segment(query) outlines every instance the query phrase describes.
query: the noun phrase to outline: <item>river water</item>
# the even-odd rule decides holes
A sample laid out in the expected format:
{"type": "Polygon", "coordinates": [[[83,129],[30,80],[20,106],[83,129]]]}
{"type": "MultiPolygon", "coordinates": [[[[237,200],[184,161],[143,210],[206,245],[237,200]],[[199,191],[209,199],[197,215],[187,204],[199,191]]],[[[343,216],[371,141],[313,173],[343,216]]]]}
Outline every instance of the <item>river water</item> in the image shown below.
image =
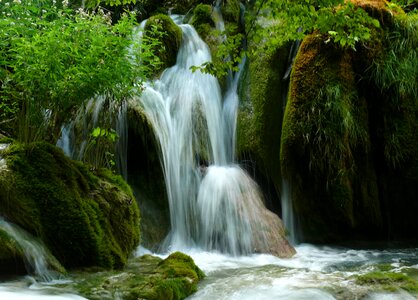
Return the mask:
{"type": "MultiPolygon", "coordinates": [[[[356,285],[355,276],[375,270],[377,266],[385,265],[385,268],[390,268],[392,272],[406,272],[418,277],[418,248],[376,250],[368,249],[358,250],[305,244],[297,246],[297,253],[292,259],[280,259],[271,255],[257,254],[246,256],[234,256],[200,250],[184,249],[183,251],[192,256],[198,266],[206,273],[207,277],[199,284],[197,292],[188,299],[226,299],[231,300],[262,299],[308,299],[312,300],[343,299],[357,299],[378,300],[382,299],[407,300],[417,298],[405,291],[389,292],[382,292],[366,286],[356,285]]],[[[85,299],[74,294],[68,294],[67,290],[59,290],[63,280],[58,280],[47,283],[36,282],[33,278],[24,277],[14,281],[0,284],[0,299],[85,299]]],[[[142,249],[138,254],[146,253],[142,249]]],[[[164,257],[167,255],[158,255],[164,257]]]]}

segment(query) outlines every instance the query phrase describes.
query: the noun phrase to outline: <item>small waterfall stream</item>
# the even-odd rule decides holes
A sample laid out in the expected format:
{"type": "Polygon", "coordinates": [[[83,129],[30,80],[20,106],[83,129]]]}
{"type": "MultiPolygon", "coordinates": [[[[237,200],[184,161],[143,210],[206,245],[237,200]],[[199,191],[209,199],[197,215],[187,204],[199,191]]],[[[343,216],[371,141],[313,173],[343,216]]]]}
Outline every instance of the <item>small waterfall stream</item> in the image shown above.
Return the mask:
{"type": "Polygon", "coordinates": [[[44,281],[51,281],[56,277],[54,273],[48,267],[47,257],[51,256],[46,248],[39,242],[35,240],[35,238],[25,231],[17,226],[8,222],[1,217],[0,218],[0,229],[8,234],[19,246],[25,255],[27,266],[32,271],[44,281]]]}

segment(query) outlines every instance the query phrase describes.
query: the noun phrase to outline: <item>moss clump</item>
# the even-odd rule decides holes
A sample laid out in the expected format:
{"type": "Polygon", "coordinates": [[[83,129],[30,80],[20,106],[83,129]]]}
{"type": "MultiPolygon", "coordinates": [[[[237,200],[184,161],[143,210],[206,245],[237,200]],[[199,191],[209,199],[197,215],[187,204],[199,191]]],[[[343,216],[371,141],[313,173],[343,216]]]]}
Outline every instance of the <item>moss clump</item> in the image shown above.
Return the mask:
{"type": "MultiPolygon", "coordinates": [[[[172,300],[184,299],[196,291],[197,284],[204,276],[203,272],[196,266],[190,256],[177,252],[172,254],[167,258],[163,260],[160,258],[147,255],[132,260],[124,270],[117,275],[107,272],[96,274],[88,274],[84,280],[77,282],[74,286],[81,294],[89,299],[113,299],[117,295],[119,299],[133,300],[134,299],[152,299],[157,300],[174,299],[172,300]]],[[[83,277],[83,274],[77,274],[77,278],[83,277]]]]}
{"type": "Polygon", "coordinates": [[[95,175],[82,164],[68,159],[61,150],[47,143],[35,143],[24,146],[16,144],[10,146],[4,154],[9,169],[0,173],[0,186],[5,188],[0,191],[0,212],[10,220],[32,234],[42,239],[51,251],[64,266],[69,268],[86,266],[121,267],[126,263],[128,256],[139,240],[139,214],[135,199],[129,187],[117,176],[105,171],[99,171],[95,175]]]}
{"type": "Polygon", "coordinates": [[[191,25],[194,26],[194,27],[202,39],[207,39],[209,34],[210,34],[211,30],[215,25],[213,20],[212,17],[212,8],[210,5],[204,4],[199,4],[194,8],[193,12],[193,16],[191,21],[191,25]]]}
{"type": "Polygon", "coordinates": [[[169,16],[162,14],[158,14],[149,18],[144,29],[144,33],[145,35],[160,41],[161,45],[156,46],[152,49],[154,52],[160,59],[162,63],[159,67],[155,72],[159,73],[158,72],[168,67],[173,66],[176,62],[177,55],[180,45],[182,38],[182,32],[180,28],[175,24],[169,16]],[[158,29],[157,31],[153,30],[154,26],[158,29]]]}
{"type": "Polygon", "coordinates": [[[418,295],[418,281],[407,275],[402,273],[374,271],[363,275],[356,276],[356,283],[360,285],[371,285],[375,288],[393,292],[401,289],[413,294],[414,295],[418,295]]]}
{"type": "Polygon", "coordinates": [[[223,6],[222,7],[222,13],[224,20],[238,24],[239,23],[240,13],[240,2],[237,0],[226,0],[223,6]]]}

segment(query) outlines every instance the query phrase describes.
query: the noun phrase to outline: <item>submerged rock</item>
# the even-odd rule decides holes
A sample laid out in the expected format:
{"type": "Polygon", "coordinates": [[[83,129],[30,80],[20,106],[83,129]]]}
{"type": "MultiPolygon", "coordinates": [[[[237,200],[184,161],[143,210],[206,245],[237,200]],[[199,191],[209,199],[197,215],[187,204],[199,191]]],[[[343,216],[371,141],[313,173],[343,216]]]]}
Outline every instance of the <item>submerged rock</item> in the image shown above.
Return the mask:
{"type": "Polygon", "coordinates": [[[137,258],[131,260],[123,271],[118,273],[110,272],[104,272],[92,274],[86,274],[80,273],[76,274],[75,282],[71,287],[87,298],[92,300],[119,299],[123,300],[138,299],[152,299],[157,300],[174,299],[184,299],[196,291],[198,282],[206,276],[195,264],[192,258],[180,252],[176,252],[164,259],[148,255],[137,258]]]}
{"type": "Polygon", "coordinates": [[[253,243],[255,252],[262,253],[266,253],[271,254],[280,258],[289,258],[296,254],[295,248],[289,244],[288,240],[285,238],[286,234],[285,229],[282,222],[279,217],[275,214],[266,209],[260,212],[260,218],[264,222],[258,224],[257,233],[254,237],[253,243]]]}
{"type": "Polygon", "coordinates": [[[0,214],[9,221],[20,226],[28,232],[43,241],[53,254],[65,267],[70,268],[89,266],[97,266],[111,268],[122,267],[126,262],[129,255],[139,241],[139,211],[134,197],[128,185],[119,177],[106,170],[89,171],[82,163],[73,161],[66,157],[61,150],[49,144],[40,142],[26,145],[13,144],[2,154],[7,163],[7,169],[0,172],[0,214]]]}

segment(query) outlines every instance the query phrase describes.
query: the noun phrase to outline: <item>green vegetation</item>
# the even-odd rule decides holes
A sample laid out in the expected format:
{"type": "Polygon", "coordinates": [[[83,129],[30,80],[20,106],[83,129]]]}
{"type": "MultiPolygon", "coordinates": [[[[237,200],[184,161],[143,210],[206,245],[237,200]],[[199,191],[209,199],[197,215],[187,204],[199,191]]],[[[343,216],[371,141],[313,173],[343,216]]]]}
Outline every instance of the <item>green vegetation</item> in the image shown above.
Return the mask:
{"type": "MultiPolygon", "coordinates": [[[[74,286],[77,291],[89,299],[113,299],[116,295],[121,299],[144,299],[163,300],[168,299],[177,300],[184,299],[196,291],[197,283],[205,276],[201,270],[196,266],[190,257],[180,252],[177,252],[172,254],[164,260],[160,258],[147,255],[131,260],[125,269],[118,275],[108,272],[93,274],[87,274],[83,280],[79,280],[74,286]]],[[[83,277],[83,274],[77,274],[77,277],[83,277]]]]}
{"type": "MultiPolygon", "coordinates": [[[[280,164],[280,136],[284,106],[282,98],[286,88],[286,83],[282,79],[285,72],[288,53],[288,47],[281,47],[277,49],[269,49],[257,56],[250,58],[247,64],[246,70],[243,74],[243,82],[240,93],[241,100],[238,121],[237,138],[238,156],[244,160],[247,155],[257,161],[257,166],[264,175],[271,180],[277,192],[281,187],[280,164]]],[[[249,47],[257,46],[251,43],[249,47]]]]}
{"type": "Polygon", "coordinates": [[[394,235],[407,236],[413,233],[411,206],[415,207],[414,190],[418,177],[418,145],[413,135],[418,129],[416,118],[418,107],[416,102],[418,88],[416,80],[418,76],[417,53],[417,17],[415,13],[405,14],[396,6],[386,6],[380,1],[364,1],[356,3],[368,13],[378,18],[382,24],[382,28],[373,29],[373,40],[358,47],[356,52],[342,48],[328,41],[328,35],[315,32],[305,38],[297,55],[291,77],[289,97],[284,118],[281,142],[281,167],[283,176],[291,182],[293,205],[306,239],[313,241],[324,239],[339,239],[346,233],[351,236],[372,234],[377,239],[385,226],[394,235]]]}
{"type": "Polygon", "coordinates": [[[414,143],[414,136],[418,129],[415,116],[418,111],[416,100],[418,97],[418,87],[417,83],[418,73],[418,14],[400,14],[394,20],[394,28],[384,33],[382,37],[383,48],[381,52],[377,55],[369,69],[367,74],[387,100],[387,109],[393,112],[392,117],[384,121],[384,155],[388,164],[394,168],[398,168],[402,166],[411,159],[416,159],[418,143],[414,143]]]}
{"type": "Polygon", "coordinates": [[[214,22],[212,18],[212,12],[213,8],[209,5],[205,4],[199,4],[194,8],[193,12],[193,16],[191,20],[191,23],[202,38],[203,39],[207,39],[209,34],[211,33],[211,29],[215,26],[214,22]]]}
{"type": "Polygon", "coordinates": [[[26,143],[38,140],[56,141],[59,135],[61,126],[75,110],[95,95],[106,95],[114,101],[119,101],[130,95],[133,90],[138,90],[133,86],[139,83],[157,62],[150,49],[146,46],[151,43],[143,43],[141,46],[130,38],[135,24],[135,16],[126,14],[115,24],[111,24],[111,16],[99,9],[95,14],[81,10],[74,11],[66,7],[66,3],[55,5],[55,1],[29,0],[16,1],[4,0],[0,9],[0,14],[6,16],[0,20],[0,95],[1,101],[0,114],[7,119],[1,122],[16,122],[16,135],[19,140],[26,143]],[[146,65],[139,62],[146,61],[146,65]]]}
{"type": "Polygon", "coordinates": [[[418,281],[415,279],[403,273],[391,272],[377,271],[373,271],[356,277],[356,283],[360,285],[370,285],[376,288],[383,290],[394,292],[401,289],[413,294],[414,295],[418,295],[418,281]]]}
{"type": "Polygon", "coordinates": [[[267,20],[273,22],[273,28],[269,28],[269,32],[259,30],[255,32],[261,39],[266,37],[269,33],[269,44],[274,47],[292,40],[301,39],[307,34],[317,31],[326,36],[325,41],[331,41],[344,48],[354,48],[358,42],[370,39],[372,27],[379,27],[379,21],[370,16],[362,9],[350,2],[344,2],[343,0],[303,1],[299,1],[287,0],[283,1],[273,0],[259,0],[257,6],[262,8],[261,13],[267,20]]]}
{"type": "Polygon", "coordinates": [[[32,234],[42,239],[57,259],[66,267],[71,268],[85,266],[99,266],[109,268],[119,268],[124,266],[130,253],[139,242],[139,213],[135,199],[128,185],[118,176],[105,169],[101,169],[92,174],[82,163],[69,160],[60,149],[43,142],[39,142],[26,145],[13,144],[2,154],[7,162],[8,169],[0,172],[0,210],[2,215],[12,222],[20,226],[32,234]]]}

